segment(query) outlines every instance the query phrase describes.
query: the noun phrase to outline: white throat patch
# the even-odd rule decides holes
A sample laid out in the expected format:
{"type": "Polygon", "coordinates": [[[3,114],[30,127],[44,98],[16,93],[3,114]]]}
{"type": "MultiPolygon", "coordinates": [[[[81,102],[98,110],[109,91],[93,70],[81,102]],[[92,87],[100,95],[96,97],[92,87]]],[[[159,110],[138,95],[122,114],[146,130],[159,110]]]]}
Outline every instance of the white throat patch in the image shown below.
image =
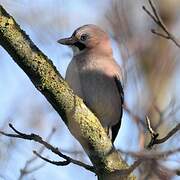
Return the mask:
{"type": "Polygon", "coordinates": [[[80,52],[79,48],[74,45],[73,45],[69,47],[73,48],[72,49],[73,51],[73,56],[75,56],[82,53],[84,50],[81,50],[80,52]]]}

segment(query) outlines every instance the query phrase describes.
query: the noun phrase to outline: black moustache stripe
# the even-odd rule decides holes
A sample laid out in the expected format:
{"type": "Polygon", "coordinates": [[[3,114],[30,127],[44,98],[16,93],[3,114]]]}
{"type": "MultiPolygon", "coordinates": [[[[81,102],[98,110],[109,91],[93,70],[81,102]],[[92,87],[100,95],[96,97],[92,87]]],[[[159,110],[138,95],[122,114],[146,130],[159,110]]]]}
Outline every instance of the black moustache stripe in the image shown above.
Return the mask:
{"type": "Polygon", "coordinates": [[[79,50],[81,51],[85,49],[86,47],[83,43],[79,42],[75,42],[74,44],[77,48],[78,47],[79,50]]]}

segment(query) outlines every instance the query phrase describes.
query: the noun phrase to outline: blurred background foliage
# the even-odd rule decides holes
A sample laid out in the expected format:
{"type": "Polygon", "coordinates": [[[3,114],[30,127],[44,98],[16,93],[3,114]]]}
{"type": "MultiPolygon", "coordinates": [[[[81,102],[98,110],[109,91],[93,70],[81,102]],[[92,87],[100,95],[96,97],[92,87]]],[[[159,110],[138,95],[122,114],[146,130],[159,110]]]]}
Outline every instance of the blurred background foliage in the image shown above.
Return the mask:
{"type": "MultiPolygon", "coordinates": [[[[64,76],[67,66],[72,57],[72,53],[70,49],[55,43],[59,38],[71,35],[74,29],[82,25],[92,23],[98,25],[108,32],[111,38],[114,56],[120,65],[123,66],[124,74],[124,85],[126,109],[124,113],[122,126],[115,142],[116,147],[123,150],[135,151],[142,150],[149,141],[149,135],[145,126],[144,115],[148,115],[155,129],[160,133],[160,137],[162,137],[179,122],[179,114],[180,100],[179,96],[180,88],[180,65],[179,60],[180,52],[179,48],[169,41],[153,35],[149,30],[153,28],[158,29],[157,27],[142,9],[142,5],[149,7],[146,0],[100,0],[96,1],[86,0],[16,0],[0,0],[0,4],[10,13],[35,43],[47,56],[51,58],[62,75],[64,76]]],[[[34,88],[32,84],[23,72],[11,59],[11,58],[4,49],[0,46],[0,127],[2,130],[9,131],[8,126],[9,122],[13,123],[16,128],[28,133],[34,132],[46,138],[54,126],[56,130],[50,142],[58,147],[65,153],[73,157],[81,160],[85,162],[89,161],[78,142],[74,139],[57,114],[42,95],[34,88]]],[[[58,179],[69,180],[75,178],[81,180],[91,180],[97,178],[92,173],[73,165],[66,167],[57,167],[50,164],[46,164],[38,170],[28,174],[22,178],[20,174],[26,163],[32,156],[32,150],[38,149],[38,145],[31,142],[15,139],[0,136],[0,178],[7,180],[22,179],[58,179]]],[[[159,161],[146,163],[135,171],[139,179],[177,179],[170,170],[180,166],[180,155],[175,155],[168,158],[164,159],[163,163],[159,161]]],[[[164,22],[170,31],[178,38],[180,35],[179,27],[180,23],[180,0],[158,0],[154,2],[164,22]]],[[[180,146],[180,138],[177,133],[173,138],[169,140],[165,143],[156,147],[154,151],[166,150],[180,146]]],[[[42,153],[53,159],[58,158],[46,150],[42,153]]],[[[124,156],[130,165],[133,161],[132,157],[124,156]]],[[[43,162],[38,159],[31,166],[37,166],[43,162]]]]}

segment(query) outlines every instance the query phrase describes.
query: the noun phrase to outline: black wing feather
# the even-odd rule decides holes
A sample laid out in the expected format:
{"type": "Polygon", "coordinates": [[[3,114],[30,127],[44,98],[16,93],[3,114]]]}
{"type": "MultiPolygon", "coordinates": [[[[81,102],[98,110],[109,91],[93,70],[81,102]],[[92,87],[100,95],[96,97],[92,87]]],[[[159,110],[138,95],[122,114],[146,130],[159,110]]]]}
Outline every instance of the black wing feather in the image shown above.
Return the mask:
{"type": "Polygon", "coordinates": [[[120,95],[121,100],[121,104],[122,102],[120,109],[121,107],[121,112],[118,123],[115,125],[111,127],[112,139],[112,141],[113,143],[117,135],[121,125],[121,121],[123,113],[123,108],[124,98],[124,94],[122,85],[120,79],[118,75],[115,75],[114,78],[114,80],[116,84],[116,86],[120,95]]]}

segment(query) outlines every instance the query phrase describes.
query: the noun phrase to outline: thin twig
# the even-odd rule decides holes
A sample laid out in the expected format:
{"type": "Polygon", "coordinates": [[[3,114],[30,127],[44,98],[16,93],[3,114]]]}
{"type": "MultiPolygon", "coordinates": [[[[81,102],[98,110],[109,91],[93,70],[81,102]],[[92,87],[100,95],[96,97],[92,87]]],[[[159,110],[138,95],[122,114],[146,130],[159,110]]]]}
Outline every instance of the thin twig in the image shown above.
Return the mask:
{"type": "Polygon", "coordinates": [[[170,38],[170,36],[169,35],[165,35],[161,33],[156,31],[155,29],[151,29],[151,31],[152,33],[157,35],[158,36],[162,37],[169,40],[170,38]]]}
{"type": "Polygon", "coordinates": [[[146,116],[146,120],[148,131],[150,132],[151,136],[151,140],[147,147],[150,148],[153,146],[155,141],[159,135],[159,134],[155,132],[151,126],[151,123],[148,117],[149,116],[146,116]]]}
{"type": "MultiPolygon", "coordinates": [[[[148,163],[152,163],[153,161],[153,164],[159,160],[166,158],[176,153],[180,153],[180,146],[179,148],[172,150],[170,150],[162,152],[153,152],[153,153],[148,151],[142,152],[134,152],[118,150],[118,151],[122,153],[133,157],[137,159],[137,161],[135,161],[133,165],[131,165],[129,169],[123,171],[123,173],[127,173],[129,172],[131,173],[130,169],[131,170],[133,171],[136,167],[137,168],[141,163],[145,162],[148,163]]],[[[173,173],[179,176],[180,173],[179,169],[174,169],[176,170],[171,170],[173,173]]]]}
{"type": "Polygon", "coordinates": [[[137,124],[141,124],[143,126],[141,127],[146,127],[146,125],[142,119],[138,116],[134,114],[133,113],[124,102],[123,106],[124,110],[130,115],[137,124]]]}
{"type": "Polygon", "coordinates": [[[153,138],[157,138],[157,137],[159,134],[154,131],[151,126],[151,123],[148,117],[149,116],[146,116],[146,120],[148,129],[151,134],[153,137],[153,138]]]}
{"type": "Polygon", "coordinates": [[[68,156],[68,161],[52,161],[42,156],[35,151],[32,152],[35,154],[40,158],[52,164],[59,166],[64,166],[70,164],[68,163],[72,163],[84,168],[92,172],[96,172],[95,171],[93,167],[83,163],[77,160],[73,159],[69,157],[68,156]]]}
{"type": "Polygon", "coordinates": [[[45,166],[46,162],[43,162],[43,163],[31,168],[32,169],[21,169],[20,171],[21,173],[19,178],[17,179],[19,180],[24,179],[22,178],[28,174],[32,173],[40,169],[45,166]]]}
{"type": "Polygon", "coordinates": [[[163,143],[173,136],[176,132],[180,130],[180,123],[176,125],[166,136],[160,139],[156,139],[155,142],[155,144],[159,144],[163,143]]]}
{"type": "Polygon", "coordinates": [[[134,162],[129,168],[115,171],[112,173],[120,176],[130,174],[142,163],[142,160],[138,160],[134,162]]]}
{"type": "Polygon", "coordinates": [[[148,160],[157,160],[167,158],[167,157],[172,155],[176,153],[180,153],[180,147],[172,150],[169,150],[161,152],[152,152],[154,153],[147,151],[133,152],[129,151],[117,150],[122,153],[133,157],[143,161],[148,160]]]}
{"type": "Polygon", "coordinates": [[[146,117],[146,119],[148,130],[149,131],[151,135],[151,139],[150,142],[147,147],[150,148],[152,148],[155,144],[159,144],[163,143],[173,136],[176,132],[180,130],[180,123],[175,126],[177,127],[175,127],[164,137],[160,139],[157,139],[159,135],[159,134],[155,132],[152,128],[151,123],[148,117],[146,117]]]}
{"type": "Polygon", "coordinates": [[[175,38],[173,34],[171,34],[164,23],[156,9],[156,8],[153,2],[151,1],[153,0],[148,0],[149,3],[152,10],[152,12],[151,12],[144,6],[142,7],[143,9],[156,24],[161,28],[164,33],[162,33],[158,32],[154,29],[151,30],[152,33],[159,36],[172,41],[176,44],[176,46],[180,48],[180,44],[178,40],[175,38]]]}
{"type": "Polygon", "coordinates": [[[49,160],[49,159],[42,156],[37,152],[35,151],[33,151],[34,154],[41,159],[52,164],[59,166],[65,166],[71,163],[70,162],[69,160],[67,161],[68,160],[62,161],[55,161],[49,160]]]}
{"type": "MultiPolygon", "coordinates": [[[[34,162],[37,160],[38,156],[33,156],[33,157],[26,161],[26,162],[23,168],[21,169],[20,170],[20,175],[18,179],[18,180],[22,180],[24,176],[38,170],[44,166],[45,164],[46,163],[39,164],[41,165],[36,165],[36,166],[30,169],[29,166],[34,162]]],[[[48,143],[55,132],[57,130],[54,128],[52,128],[52,129],[46,140],[48,143]]],[[[45,146],[42,146],[38,151],[39,154],[42,154],[45,148],[45,146]]]]}
{"type": "Polygon", "coordinates": [[[41,144],[54,153],[60,157],[64,159],[70,163],[72,163],[82,167],[85,168],[85,169],[90,171],[96,173],[94,167],[81,162],[82,161],[80,161],[73,159],[72,158],[61,153],[58,148],[53,146],[47,142],[42,139],[43,138],[36,134],[31,133],[33,134],[26,134],[19,131],[14,128],[12,124],[9,124],[9,127],[15,132],[17,133],[15,134],[11,134],[0,131],[0,133],[6,136],[11,137],[19,138],[21,139],[32,140],[41,144]]]}

